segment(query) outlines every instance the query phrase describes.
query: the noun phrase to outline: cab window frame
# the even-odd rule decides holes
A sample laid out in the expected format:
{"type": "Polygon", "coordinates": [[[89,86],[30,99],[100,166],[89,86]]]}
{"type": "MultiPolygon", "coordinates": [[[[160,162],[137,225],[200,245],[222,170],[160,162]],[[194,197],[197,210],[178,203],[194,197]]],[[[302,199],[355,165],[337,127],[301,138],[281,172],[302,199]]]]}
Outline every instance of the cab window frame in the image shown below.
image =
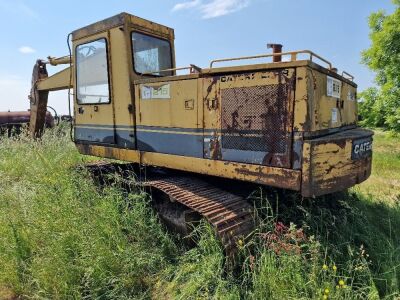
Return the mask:
{"type": "MultiPolygon", "coordinates": [[[[170,69],[174,68],[173,56],[173,52],[172,45],[169,39],[158,36],[144,32],[137,30],[132,30],[130,33],[131,51],[132,65],[133,63],[132,68],[135,74],[141,76],[145,76],[159,78],[174,76],[174,71],[167,71],[170,73],[166,75],[162,75],[153,73],[143,73],[139,72],[136,70],[135,59],[135,51],[133,38],[133,34],[136,33],[146,36],[168,42],[170,53],[170,65],[171,65],[170,69]]],[[[158,71],[163,71],[161,70],[155,70],[158,71]]]]}
{"type": "Polygon", "coordinates": [[[81,106],[88,105],[107,105],[111,104],[112,100],[112,91],[110,73],[110,59],[111,59],[109,55],[109,43],[107,38],[105,37],[100,37],[95,39],[84,42],[75,46],[75,66],[76,66],[75,70],[76,92],[75,91],[76,97],[75,95],[77,105],[81,106]],[[90,44],[97,41],[100,41],[104,39],[106,52],[107,75],[108,90],[109,98],[108,102],[85,103],[81,103],[78,97],[78,87],[79,89],[78,80],[78,73],[77,52],[79,47],[82,46],[90,44]]]}

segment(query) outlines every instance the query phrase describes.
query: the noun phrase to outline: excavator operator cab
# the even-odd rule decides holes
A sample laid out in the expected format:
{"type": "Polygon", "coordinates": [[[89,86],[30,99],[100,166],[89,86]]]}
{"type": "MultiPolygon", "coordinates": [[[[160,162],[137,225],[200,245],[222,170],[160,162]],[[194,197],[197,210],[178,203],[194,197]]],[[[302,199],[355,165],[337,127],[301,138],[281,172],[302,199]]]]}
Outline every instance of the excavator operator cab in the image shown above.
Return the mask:
{"type": "Polygon", "coordinates": [[[174,33],[172,29],[128,14],[123,13],[104,21],[87,26],[72,33],[74,56],[73,63],[76,67],[75,82],[76,91],[75,96],[75,139],[77,143],[85,143],[106,145],[130,148],[136,148],[136,142],[134,129],[135,117],[134,81],[143,78],[150,78],[173,75],[175,64],[173,50],[174,33]],[[159,72],[167,69],[172,71],[159,72]]]}

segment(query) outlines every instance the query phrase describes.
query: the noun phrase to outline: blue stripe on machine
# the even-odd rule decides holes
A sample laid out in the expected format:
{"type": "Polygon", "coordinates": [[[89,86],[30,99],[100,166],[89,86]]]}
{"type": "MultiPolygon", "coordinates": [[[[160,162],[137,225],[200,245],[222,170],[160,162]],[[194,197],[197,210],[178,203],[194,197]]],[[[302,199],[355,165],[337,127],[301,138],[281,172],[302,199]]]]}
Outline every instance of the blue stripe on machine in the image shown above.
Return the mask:
{"type": "MultiPolygon", "coordinates": [[[[184,132],[178,128],[175,132],[165,132],[143,131],[137,130],[137,142],[138,150],[142,151],[163,153],[168,154],[180,155],[203,158],[203,135],[187,134],[181,134],[177,132],[184,132]]],[[[135,145],[133,136],[134,132],[133,128],[121,129],[117,128],[115,137],[116,141],[114,139],[114,135],[113,128],[96,127],[86,128],[90,126],[85,125],[79,126],[79,125],[75,127],[75,137],[77,140],[101,143],[114,144],[116,143],[119,147],[134,149],[135,145]]]]}
{"type": "Polygon", "coordinates": [[[147,130],[164,131],[173,132],[192,133],[201,133],[204,131],[203,128],[186,128],[170,127],[166,127],[150,126],[138,125],[137,127],[136,125],[137,131],[147,130]]]}
{"type": "MultiPolygon", "coordinates": [[[[217,131],[214,129],[204,130],[200,128],[174,128],[151,126],[137,126],[136,133],[136,139],[138,150],[144,151],[203,158],[211,158],[210,147],[210,142],[214,136],[210,133],[217,131]]],[[[84,124],[75,126],[75,135],[77,140],[111,144],[115,144],[119,147],[131,149],[135,149],[135,134],[133,126],[116,125],[115,136],[113,131],[114,127],[111,125],[103,125],[84,124]]],[[[222,139],[221,152],[223,160],[251,163],[262,164],[264,157],[268,154],[268,150],[260,151],[255,151],[252,149],[241,149],[225,147],[224,139],[222,139]]],[[[261,134],[255,130],[250,132],[257,137],[235,136],[230,136],[230,139],[234,139],[241,144],[246,145],[255,139],[260,139],[261,134]]]]}
{"type": "Polygon", "coordinates": [[[137,139],[138,149],[142,151],[154,152],[178,155],[188,156],[202,158],[203,156],[203,135],[196,135],[173,133],[155,132],[137,131],[137,139]]]}
{"type": "MultiPolygon", "coordinates": [[[[115,125],[115,127],[119,130],[134,130],[136,126],[137,131],[145,130],[166,131],[171,132],[171,131],[175,132],[196,133],[209,132],[213,132],[217,130],[215,129],[191,128],[168,127],[153,126],[137,125],[138,126],[130,125],[115,125]]],[[[110,130],[114,128],[114,125],[110,125],[88,124],[76,124],[75,127],[84,128],[95,128],[110,129],[110,130]]]]}
{"type": "Polygon", "coordinates": [[[133,125],[110,125],[88,124],[76,124],[75,127],[84,128],[99,128],[112,130],[114,127],[118,130],[133,130],[136,128],[137,131],[150,130],[158,131],[190,133],[212,133],[216,132],[223,133],[228,133],[233,136],[237,135],[237,136],[241,137],[245,134],[250,134],[261,137],[263,136],[262,130],[251,130],[241,129],[240,132],[233,132],[227,129],[215,129],[193,128],[167,127],[154,126],[140,125],[135,126],[133,125]]]}
{"type": "Polygon", "coordinates": [[[134,138],[134,130],[121,130],[117,129],[114,133],[113,128],[84,128],[77,126],[75,128],[75,136],[76,140],[82,141],[86,141],[99,143],[114,144],[118,145],[120,147],[126,148],[133,149],[135,145],[134,138]]]}
{"type": "Polygon", "coordinates": [[[75,140],[86,141],[103,143],[114,144],[115,142],[115,138],[113,128],[108,129],[88,128],[84,128],[76,126],[74,127],[75,135],[75,140]]]}

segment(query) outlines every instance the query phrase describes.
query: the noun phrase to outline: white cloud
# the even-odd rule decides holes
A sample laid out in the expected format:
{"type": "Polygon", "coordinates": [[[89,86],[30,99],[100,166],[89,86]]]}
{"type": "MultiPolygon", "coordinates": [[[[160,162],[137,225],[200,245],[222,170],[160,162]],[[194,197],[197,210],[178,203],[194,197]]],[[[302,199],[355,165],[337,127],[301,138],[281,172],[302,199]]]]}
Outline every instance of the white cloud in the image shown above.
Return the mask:
{"type": "Polygon", "coordinates": [[[28,54],[35,53],[36,51],[36,50],[28,46],[23,46],[19,48],[18,51],[23,54],[28,54]]]}
{"type": "Polygon", "coordinates": [[[229,14],[240,10],[248,6],[250,2],[250,0],[214,0],[208,4],[202,5],[201,10],[203,14],[202,17],[206,19],[209,18],[213,18],[229,14]]]}
{"type": "Polygon", "coordinates": [[[191,0],[193,1],[188,1],[176,4],[171,11],[175,11],[189,9],[194,9],[200,12],[203,19],[205,19],[218,17],[222,16],[241,10],[249,5],[251,0],[211,0],[205,3],[201,0],[191,0]]]}
{"type": "Polygon", "coordinates": [[[27,5],[21,0],[16,0],[12,1],[6,0],[0,0],[0,8],[2,11],[16,15],[27,17],[32,18],[30,19],[40,20],[39,16],[37,12],[27,5]]]}
{"type": "Polygon", "coordinates": [[[201,4],[201,0],[194,0],[186,2],[176,4],[172,9],[172,11],[175,11],[187,9],[197,7],[201,4]]]}

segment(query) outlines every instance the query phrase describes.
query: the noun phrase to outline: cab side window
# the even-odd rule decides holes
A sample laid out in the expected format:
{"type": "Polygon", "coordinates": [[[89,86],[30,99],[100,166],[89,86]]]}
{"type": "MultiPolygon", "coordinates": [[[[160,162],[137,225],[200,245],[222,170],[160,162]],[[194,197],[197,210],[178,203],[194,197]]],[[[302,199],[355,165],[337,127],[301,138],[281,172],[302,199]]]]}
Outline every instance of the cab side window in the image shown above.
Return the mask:
{"type": "Polygon", "coordinates": [[[132,37],[134,68],[136,73],[141,74],[150,73],[153,75],[163,76],[167,76],[172,75],[172,71],[162,72],[158,72],[158,71],[172,68],[171,49],[170,43],[166,40],[161,39],[140,33],[136,32],[132,32],[132,37]]]}

